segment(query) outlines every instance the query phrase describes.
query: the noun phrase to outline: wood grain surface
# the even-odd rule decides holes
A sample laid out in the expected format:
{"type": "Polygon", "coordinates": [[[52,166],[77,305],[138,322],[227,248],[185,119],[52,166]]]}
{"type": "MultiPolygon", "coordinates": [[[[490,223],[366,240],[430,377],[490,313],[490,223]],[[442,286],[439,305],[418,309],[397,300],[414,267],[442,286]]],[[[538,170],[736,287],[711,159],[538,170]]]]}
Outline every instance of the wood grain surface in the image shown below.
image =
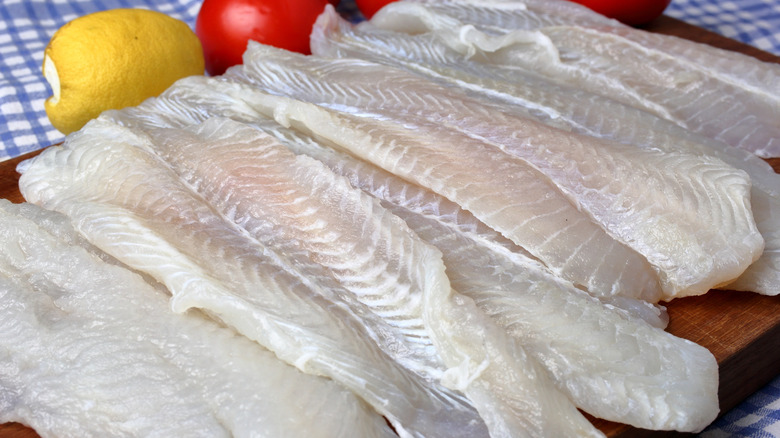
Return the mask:
{"type": "MultiPolygon", "coordinates": [[[[721,412],[726,412],[780,374],[780,297],[768,297],[746,292],[722,291],[711,291],[703,296],[677,299],[667,305],[670,318],[669,332],[697,343],[709,349],[717,359],[720,369],[720,385],[719,392],[721,412]]],[[[767,62],[780,62],[779,57],[663,15],[645,28],[650,31],[676,36],[747,54],[767,62]]],[[[0,162],[0,196],[15,202],[23,202],[17,186],[18,176],[14,169],[18,163],[39,153],[35,152],[17,158],[0,162]]],[[[628,437],[632,438],[674,436],[690,436],[691,434],[639,430],[628,426],[596,419],[591,420],[609,437],[628,437]]],[[[32,430],[16,423],[0,424],[0,438],[31,438],[39,436],[32,430]]],[[[780,159],[773,159],[768,162],[780,173],[780,159]]]]}

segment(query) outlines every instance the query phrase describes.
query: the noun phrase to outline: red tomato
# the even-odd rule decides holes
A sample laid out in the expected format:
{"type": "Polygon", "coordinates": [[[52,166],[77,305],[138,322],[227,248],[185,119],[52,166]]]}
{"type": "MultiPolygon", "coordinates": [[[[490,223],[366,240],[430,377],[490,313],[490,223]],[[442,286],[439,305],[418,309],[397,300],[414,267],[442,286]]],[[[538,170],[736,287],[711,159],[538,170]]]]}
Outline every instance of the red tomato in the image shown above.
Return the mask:
{"type": "Polygon", "coordinates": [[[634,26],[642,25],[648,23],[662,14],[672,0],[635,0],[631,1],[625,0],[572,0],[575,2],[583,5],[605,16],[616,19],[626,24],[634,26]]]}
{"type": "Polygon", "coordinates": [[[313,24],[319,14],[323,12],[328,0],[204,0],[197,18],[195,31],[203,47],[206,69],[209,74],[214,75],[222,74],[230,66],[242,63],[242,56],[250,39],[269,45],[306,54],[310,54],[309,37],[313,24]]]}
{"type": "Polygon", "coordinates": [[[397,0],[355,0],[356,5],[365,18],[369,19],[380,9],[387,4],[391,3],[397,0]]]}

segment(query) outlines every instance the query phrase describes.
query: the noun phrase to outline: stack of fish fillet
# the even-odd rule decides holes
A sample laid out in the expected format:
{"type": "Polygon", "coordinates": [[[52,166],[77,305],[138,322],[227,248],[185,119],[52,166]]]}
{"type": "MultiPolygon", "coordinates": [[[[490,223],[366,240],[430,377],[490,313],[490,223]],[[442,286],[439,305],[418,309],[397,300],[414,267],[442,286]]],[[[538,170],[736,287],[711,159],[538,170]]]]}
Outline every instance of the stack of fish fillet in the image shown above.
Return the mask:
{"type": "Polygon", "coordinates": [[[768,294],[780,293],[780,178],[759,156],[779,156],[780,68],[718,50],[629,28],[563,1],[522,0],[477,2],[447,0],[395,2],[359,26],[345,22],[329,5],[314,26],[311,57],[250,42],[243,64],[218,77],[189,77],[139,106],[105,113],[55,147],[20,165],[23,205],[0,204],[0,238],[6,250],[0,260],[0,421],[23,421],[45,436],[159,436],[510,437],[603,436],[582,413],[644,429],[700,431],[718,415],[718,366],[707,349],[667,333],[664,302],[719,287],[768,294]]]}

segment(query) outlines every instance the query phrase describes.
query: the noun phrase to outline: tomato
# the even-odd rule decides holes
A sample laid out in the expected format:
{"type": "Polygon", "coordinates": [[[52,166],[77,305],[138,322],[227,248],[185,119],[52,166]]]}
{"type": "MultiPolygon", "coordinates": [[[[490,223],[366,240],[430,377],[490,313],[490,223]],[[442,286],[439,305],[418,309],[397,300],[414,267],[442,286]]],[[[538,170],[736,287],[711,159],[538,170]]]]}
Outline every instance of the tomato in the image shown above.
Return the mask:
{"type": "Polygon", "coordinates": [[[380,9],[384,6],[397,0],[355,0],[356,5],[365,18],[369,19],[380,9]]]}
{"type": "Polygon", "coordinates": [[[204,0],[196,20],[196,34],[199,38],[203,47],[206,70],[211,75],[222,74],[230,66],[242,63],[242,56],[250,39],[269,45],[306,54],[310,54],[309,37],[313,25],[320,12],[321,14],[329,0],[204,0]]]}
{"type": "Polygon", "coordinates": [[[617,20],[629,25],[636,26],[646,24],[661,15],[669,4],[671,0],[634,0],[630,1],[626,0],[572,0],[575,2],[583,5],[598,13],[617,20]]]}

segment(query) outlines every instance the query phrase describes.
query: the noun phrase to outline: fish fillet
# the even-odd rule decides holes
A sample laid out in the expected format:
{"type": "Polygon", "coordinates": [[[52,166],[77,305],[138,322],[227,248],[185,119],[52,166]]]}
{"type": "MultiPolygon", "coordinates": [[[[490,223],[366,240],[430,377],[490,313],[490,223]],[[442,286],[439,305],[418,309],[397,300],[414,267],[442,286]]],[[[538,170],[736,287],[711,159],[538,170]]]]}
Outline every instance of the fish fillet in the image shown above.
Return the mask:
{"type": "Polygon", "coordinates": [[[94,121],[87,127],[69,137],[62,148],[51,148],[21,167],[20,190],[27,200],[63,213],[70,217],[76,229],[97,246],[138,271],[145,272],[167,286],[172,295],[171,306],[179,313],[193,307],[203,309],[272,351],[281,359],[307,373],[329,377],[352,390],[387,418],[401,436],[487,436],[485,425],[465,398],[400,366],[373,343],[359,317],[343,302],[328,301],[318,285],[301,275],[284,255],[264,246],[216,211],[188,186],[163,162],[149,151],[148,137],[104,121],[94,121]]]}
{"type": "Polygon", "coordinates": [[[341,18],[334,10],[328,9],[317,21],[312,33],[312,50],[316,55],[334,57],[355,57],[407,69],[445,84],[461,87],[487,99],[505,103],[516,109],[517,114],[533,118],[553,127],[648,148],[713,156],[748,173],[751,180],[751,206],[758,229],[765,241],[764,253],[736,281],[725,286],[732,289],[747,290],[769,295],[780,293],[780,176],[764,161],[749,152],[697,134],[651,114],[606,98],[574,88],[562,86],[512,68],[480,63],[481,49],[467,56],[449,46],[441,34],[447,32],[460,33],[449,27],[446,32],[436,31],[410,34],[383,30],[366,22],[354,26],[341,18]]]}
{"type": "Polygon", "coordinates": [[[343,289],[340,298],[366,322],[378,317],[386,323],[377,341],[390,356],[409,368],[418,371],[439,365],[446,385],[463,391],[475,405],[487,424],[492,436],[543,436],[550,434],[596,436],[601,435],[546,378],[543,370],[477,309],[474,303],[451,290],[438,251],[420,241],[401,220],[380,206],[373,198],[354,188],[319,162],[308,157],[294,155],[273,137],[261,131],[228,119],[213,118],[185,130],[171,129],[151,131],[150,135],[158,153],[212,205],[245,229],[257,240],[284,253],[312,279],[324,288],[343,289]]]}
{"type": "Polygon", "coordinates": [[[623,26],[563,24],[540,27],[520,16],[516,27],[508,19],[504,21],[505,28],[482,28],[479,23],[469,19],[460,20],[445,7],[433,8],[415,2],[399,2],[386,8],[371,21],[376,26],[385,29],[418,33],[435,28],[450,33],[451,45],[470,55],[476,50],[483,51],[481,61],[534,74],[562,85],[568,85],[607,97],[654,114],[700,134],[752,152],[762,157],[780,156],[780,127],[776,122],[780,114],[780,67],[741,55],[732,55],[679,39],[659,35],[649,36],[644,32],[623,26]]]}
{"type": "MultiPolygon", "coordinates": [[[[530,245],[486,219],[484,212],[505,210],[514,204],[506,198],[490,209],[480,209],[452,197],[456,184],[475,186],[479,178],[488,181],[479,199],[484,200],[487,193],[496,200],[504,182],[498,179],[502,172],[509,172],[517,180],[524,165],[530,178],[555,184],[559,196],[613,238],[643,255],[658,273],[665,299],[701,293],[737,278],[760,254],[764,243],[755,226],[749,203],[750,181],[746,174],[715,159],[680,153],[662,153],[553,129],[529,119],[512,116],[407,72],[364,61],[305,57],[254,43],[246,53],[245,65],[226,74],[283,95],[319,104],[318,108],[284,97],[267,106],[265,112],[285,124],[293,119],[318,135],[347,148],[391,172],[413,179],[464,206],[487,224],[493,226],[551,266],[556,266],[530,245]],[[458,164],[468,169],[439,176],[433,173],[458,164]],[[410,149],[413,140],[440,155],[424,157],[421,146],[410,149]],[[340,123],[354,132],[346,139],[332,124],[340,123]],[[423,165],[429,175],[412,175],[412,165],[423,165]],[[445,156],[458,156],[461,160],[444,164],[445,156]],[[370,146],[365,144],[367,136],[375,138],[370,146]],[[433,175],[429,183],[420,180],[433,175]]],[[[525,185],[516,181],[505,188],[516,193],[525,185]]]]}
{"type": "MultiPolygon", "coordinates": [[[[649,325],[643,320],[615,311],[572,285],[556,278],[539,264],[508,248],[513,246],[456,205],[437,195],[399,179],[369,164],[320,146],[310,140],[268,126],[260,129],[274,133],[294,151],[317,158],[340,174],[347,176],[354,185],[377,197],[402,218],[422,237],[442,250],[449,274],[455,288],[473,299],[516,337],[532,356],[544,363],[559,385],[580,407],[597,416],[645,428],[697,431],[709,424],[718,412],[717,387],[717,363],[707,350],[649,325]],[[615,345],[632,347],[614,349],[615,345]]],[[[195,142],[187,142],[194,152],[207,149],[195,142]]],[[[279,167],[277,163],[269,163],[265,167],[279,167]]],[[[241,153],[244,160],[252,154],[241,153]]]]}
{"type": "MultiPolygon", "coordinates": [[[[482,28],[497,34],[504,33],[507,28],[516,28],[531,29],[543,27],[574,24],[582,26],[605,26],[626,27],[621,23],[594,12],[586,7],[570,1],[552,0],[405,0],[404,3],[415,3],[423,5],[428,9],[461,21],[468,21],[478,25],[482,28]]],[[[386,11],[378,12],[373,16],[379,16],[378,21],[383,20],[388,15],[392,21],[394,15],[399,10],[399,6],[387,6],[386,11]]],[[[410,29],[417,25],[413,19],[407,23],[410,29]]],[[[418,5],[410,5],[408,9],[412,9],[418,5]]],[[[409,10],[404,6],[400,10],[409,10]]]]}
{"type": "Polygon", "coordinates": [[[581,408],[595,416],[644,428],[698,431],[710,423],[718,413],[718,375],[716,361],[706,349],[671,335],[639,318],[621,312],[554,276],[543,266],[515,251],[494,232],[448,200],[405,182],[370,165],[309,146],[305,152],[318,157],[340,173],[346,175],[354,185],[375,196],[406,222],[420,237],[441,249],[453,288],[474,299],[481,308],[508,330],[530,354],[545,365],[559,386],[581,408]]]}
{"type": "Polygon", "coordinates": [[[372,339],[401,364],[431,378],[439,378],[442,364],[423,318],[423,297],[440,284],[430,274],[439,256],[427,246],[417,245],[411,237],[395,237],[409,234],[403,222],[319,163],[306,157],[297,157],[270,135],[229,119],[212,118],[189,129],[160,129],[149,132],[155,152],[213,207],[264,245],[286,255],[305,276],[334,295],[329,299],[346,302],[371,330],[372,339]]]}
{"type": "Polygon", "coordinates": [[[445,127],[424,121],[401,124],[372,115],[362,117],[319,107],[281,97],[254,95],[250,103],[260,112],[286,125],[313,135],[319,140],[336,146],[417,184],[424,186],[452,200],[542,260],[557,273],[599,295],[624,295],[656,301],[663,296],[658,278],[651,265],[639,254],[613,239],[566,199],[554,185],[533,168],[488,145],[466,139],[445,127]]]}
{"type": "MultiPolygon", "coordinates": [[[[647,428],[696,431],[707,425],[718,412],[717,389],[717,366],[709,351],[650,326],[642,319],[617,311],[553,276],[539,264],[522,255],[522,251],[446,199],[391,175],[369,164],[320,145],[305,136],[266,120],[216,90],[187,81],[190,93],[183,83],[141,107],[114,112],[111,117],[128,125],[154,132],[155,125],[182,126],[197,122],[204,112],[241,119],[270,134],[294,152],[316,158],[338,173],[347,176],[354,185],[383,200],[385,205],[403,218],[422,237],[442,250],[449,275],[456,289],[475,299],[479,306],[498,321],[538,360],[544,363],[559,387],[581,408],[599,417],[647,428]],[[176,121],[147,123],[149,114],[174,107],[201,109],[176,121]],[[615,344],[633,347],[614,349],[615,344]]],[[[242,169],[251,167],[254,149],[237,153],[229,149],[231,142],[224,143],[216,156],[237,158],[215,158],[206,152],[211,150],[197,139],[180,138],[176,150],[163,146],[164,155],[187,157],[180,149],[191,149],[190,156],[201,164],[185,166],[187,175],[205,175],[196,168],[210,169],[219,186],[231,184],[244,188],[258,185],[256,181],[289,171],[264,153],[258,163],[254,178],[248,179],[249,171],[242,171],[243,179],[223,171],[220,162],[240,162],[242,169]]],[[[253,211],[273,209],[282,203],[257,190],[246,192],[246,198],[266,202],[253,211]]],[[[312,180],[297,172],[286,184],[273,184],[274,188],[287,196],[296,184],[307,184],[312,180]]],[[[223,141],[242,128],[229,129],[218,124],[211,133],[224,132],[218,138],[223,141]]],[[[213,189],[214,193],[236,193],[223,189],[213,189]]],[[[355,210],[340,203],[346,212],[355,210]]]]}
{"type": "Polygon", "coordinates": [[[85,242],[73,230],[66,217],[28,204],[13,204],[3,199],[0,203],[0,241],[4,249],[0,258],[0,422],[19,421],[32,427],[42,436],[78,437],[97,436],[250,436],[389,437],[394,435],[382,418],[351,392],[330,380],[304,374],[277,359],[272,353],[195,312],[177,316],[169,308],[167,291],[151,284],[85,242]]]}
{"type": "MultiPolygon", "coordinates": [[[[179,82],[161,95],[147,100],[139,106],[109,111],[100,117],[125,126],[149,132],[159,128],[182,128],[201,123],[212,117],[226,117],[259,129],[273,136],[294,153],[309,155],[327,164],[338,173],[344,173],[342,167],[332,164],[344,162],[357,167],[368,166],[376,172],[378,168],[328,147],[324,147],[305,134],[284,127],[251,108],[242,101],[231,95],[238,91],[243,95],[253,93],[240,85],[206,78],[189,78],[179,82]]],[[[618,296],[598,297],[603,301],[617,307],[621,307],[655,326],[663,328],[668,322],[664,310],[657,306],[649,306],[646,302],[618,296]]],[[[530,259],[534,258],[523,249],[482,224],[481,233],[490,233],[494,241],[499,241],[510,250],[530,259]]],[[[444,198],[432,193],[427,192],[443,202],[444,198]]],[[[417,190],[424,190],[420,187],[409,184],[417,190]]],[[[471,216],[468,212],[461,210],[462,214],[471,216]]],[[[397,177],[396,181],[404,181],[397,177]]]]}
{"type": "MultiPolygon", "coordinates": [[[[467,204],[494,210],[487,218],[508,234],[520,234],[528,242],[537,244],[536,252],[559,261],[557,272],[587,287],[591,291],[605,295],[623,294],[657,301],[661,294],[655,274],[645,260],[607,236],[560,197],[554,187],[533,173],[526,177],[527,167],[512,162],[500,164],[504,157],[489,149],[480,148],[475,151],[463,151],[474,162],[487,161],[493,168],[492,175],[478,174],[468,176],[473,179],[466,186],[467,191],[455,189],[458,184],[465,185],[466,177],[448,184],[438,183],[426,174],[431,172],[446,179],[453,175],[474,173],[465,162],[450,162],[448,151],[431,150],[432,161],[442,164],[432,169],[426,169],[414,161],[409,161],[417,170],[414,175],[438,186],[441,191],[467,204]],[[521,195],[530,199],[508,206],[497,196],[481,198],[470,193],[478,183],[484,186],[484,192],[491,193],[504,189],[509,197],[521,195]],[[522,183],[524,190],[519,192],[512,187],[512,183],[522,183]],[[505,178],[507,183],[497,186],[493,183],[499,178],[505,178]],[[528,217],[528,212],[535,212],[536,217],[528,217]],[[588,254],[601,254],[600,258],[588,254]],[[559,232],[566,229],[569,233],[559,232]],[[570,248],[563,251],[560,247],[570,248]],[[520,218],[528,218],[522,222],[520,218]]],[[[237,100],[229,116],[248,121],[256,114],[263,114],[262,108],[254,108],[250,105],[263,107],[262,101],[274,106],[274,98],[253,87],[207,78],[189,78],[172,89],[171,98],[163,102],[163,108],[174,106],[179,122],[185,117],[197,117],[200,111],[178,111],[189,106],[179,102],[185,94],[198,94],[199,87],[207,82],[209,87],[219,90],[216,94],[203,92],[210,105],[225,105],[223,96],[232,96],[230,101],[237,100]]],[[[150,127],[155,125],[154,117],[143,115],[150,127]]],[[[399,128],[399,135],[406,136],[410,132],[399,128]]],[[[425,144],[419,140],[412,138],[413,144],[425,144]]]]}
{"type": "MultiPolygon", "coordinates": [[[[763,62],[751,56],[673,36],[660,34],[625,25],[615,20],[607,18],[581,5],[566,0],[405,0],[405,4],[418,3],[437,14],[472,25],[492,35],[506,34],[508,30],[529,30],[560,25],[569,25],[596,29],[601,32],[613,33],[642,46],[690,64],[692,68],[706,69],[707,74],[714,75],[727,82],[732,82],[756,89],[777,90],[780,86],[780,69],[775,64],[763,62]]],[[[395,15],[401,11],[413,11],[416,5],[393,5],[374,15],[376,24],[386,19],[394,26],[402,26],[416,33],[421,31],[422,24],[419,20],[411,19],[404,22],[396,21],[395,15]]]]}

